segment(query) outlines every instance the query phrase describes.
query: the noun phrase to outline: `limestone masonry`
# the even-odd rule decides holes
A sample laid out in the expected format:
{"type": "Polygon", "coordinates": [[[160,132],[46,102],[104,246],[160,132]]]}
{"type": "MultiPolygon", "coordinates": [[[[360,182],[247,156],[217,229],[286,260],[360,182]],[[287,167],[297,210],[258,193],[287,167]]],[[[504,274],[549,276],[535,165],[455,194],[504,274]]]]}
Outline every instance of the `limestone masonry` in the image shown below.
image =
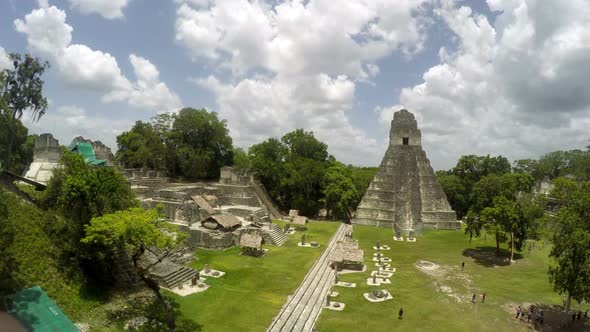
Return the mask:
{"type": "Polygon", "coordinates": [[[424,229],[459,229],[460,225],[456,218],[456,213],[452,210],[421,145],[421,134],[413,114],[404,109],[395,113],[392,122],[389,145],[378,171],[358,207],[352,223],[382,227],[392,227],[395,232],[407,235],[412,231],[419,233],[424,229]]]}

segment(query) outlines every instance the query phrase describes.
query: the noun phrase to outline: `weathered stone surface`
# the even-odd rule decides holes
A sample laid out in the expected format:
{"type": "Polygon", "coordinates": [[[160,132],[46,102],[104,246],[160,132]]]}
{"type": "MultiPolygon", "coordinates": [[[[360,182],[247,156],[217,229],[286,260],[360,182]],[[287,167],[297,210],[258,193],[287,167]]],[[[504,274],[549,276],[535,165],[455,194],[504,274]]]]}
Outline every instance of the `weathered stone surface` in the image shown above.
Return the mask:
{"type": "Polygon", "coordinates": [[[431,229],[460,229],[460,224],[456,221],[456,213],[452,210],[421,145],[421,133],[417,125],[414,115],[406,110],[400,110],[394,114],[390,135],[390,143],[378,171],[358,207],[352,223],[385,227],[392,227],[397,232],[406,235],[412,230],[420,234],[424,228],[431,229]]]}
{"type": "Polygon", "coordinates": [[[46,184],[48,183],[53,173],[53,169],[59,166],[59,160],[61,156],[61,151],[58,140],[54,138],[52,134],[45,133],[36,138],[35,144],[33,161],[29,167],[28,171],[26,173],[25,177],[34,181],[46,184]]]}

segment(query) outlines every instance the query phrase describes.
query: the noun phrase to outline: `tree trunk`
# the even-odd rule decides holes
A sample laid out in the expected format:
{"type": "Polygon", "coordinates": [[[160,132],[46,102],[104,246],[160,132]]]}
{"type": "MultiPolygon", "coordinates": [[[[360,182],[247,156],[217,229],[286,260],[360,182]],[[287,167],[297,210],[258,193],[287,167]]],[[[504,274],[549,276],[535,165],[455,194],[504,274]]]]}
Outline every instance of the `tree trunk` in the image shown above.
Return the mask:
{"type": "Polygon", "coordinates": [[[139,259],[143,254],[146,248],[140,247],[137,252],[132,253],[132,260],[137,273],[147,287],[151,289],[155,295],[158,301],[162,304],[165,309],[167,313],[167,325],[170,331],[175,331],[175,324],[174,313],[173,309],[168,301],[162,296],[160,292],[160,288],[156,280],[146,276],[147,271],[144,270],[139,264],[139,259]]]}
{"type": "Polygon", "coordinates": [[[514,235],[513,231],[510,232],[511,240],[511,244],[510,261],[510,266],[513,262],[514,256],[514,235]]]}
{"type": "Polygon", "coordinates": [[[173,309],[169,302],[164,298],[160,292],[160,288],[157,281],[145,276],[146,275],[141,275],[141,278],[147,286],[147,287],[151,289],[155,295],[157,299],[162,305],[165,309],[167,313],[167,325],[170,331],[175,331],[176,325],[175,327],[175,322],[174,313],[173,309]]]}
{"type": "Polygon", "coordinates": [[[12,171],[12,153],[13,155],[12,148],[13,150],[15,132],[12,125],[14,120],[11,120],[9,116],[8,119],[8,123],[9,139],[7,148],[6,153],[6,164],[2,166],[5,170],[12,171]]]}
{"type": "Polygon", "coordinates": [[[496,242],[496,256],[498,257],[500,256],[499,241],[499,232],[496,232],[495,238],[496,242]]]}
{"type": "Polygon", "coordinates": [[[470,232],[469,244],[471,245],[472,242],[473,232],[470,232]]]}
{"type": "Polygon", "coordinates": [[[567,314],[570,310],[571,306],[571,295],[568,291],[566,302],[566,307],[565,309],[567,314]]]}

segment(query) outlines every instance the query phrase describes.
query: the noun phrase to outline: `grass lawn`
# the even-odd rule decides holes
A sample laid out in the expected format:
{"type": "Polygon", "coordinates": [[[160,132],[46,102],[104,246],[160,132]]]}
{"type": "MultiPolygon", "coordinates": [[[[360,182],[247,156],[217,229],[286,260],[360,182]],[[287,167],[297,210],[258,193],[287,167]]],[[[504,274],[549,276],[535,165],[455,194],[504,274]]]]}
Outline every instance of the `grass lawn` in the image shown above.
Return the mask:
{"type": "MultiPolygon", "coordinates": [[[[336,222],[311,222],[307,225],[306,241],[318,241],[321,248],[303,248],[296,246],[301,237],[301,231],[289,236],[289,240],[281,247],[269,245],[262,246],[271,249],[262,257],[240,256],[240,248],[235,247],[224,251],[197,249],[195,253],[197,260],[190,266],[201,270],[206,263],[212,268],[226,272],[226,275],[219,279],[207,278],[206,283],[212,286],[207,291],[182,297],[166,292],[180,307],[182,319],[189,319],[197,323],[202,331],[265,331],[286,300],[288,295],[293,293],[315,261],[322,253],[340,223],[336,222]]],[[[277,224],[284,225],[279,220],[277,224]]]]}
{"type": "MultiPolygon", "coordinates": [[[[549,247],[537,243],[530,253],[526,248],[515,265],[509,266],[506,261],[496,259],[493,236],[474,238],[471,245],[467,236],[459,231],[427,231],[414,243],[393,241],[391,230],[371,227],[354,226],[354,237],[359,239],[360,247],[365,250],[365,262],[368,268],[366,272],[341,275],[340,281],[357,282],[357,288],[332,287],[341,294],[332,300],[347,303],[344,312],[323,310],[316,325],[319,331],[528,331],[525,323],[514,320],[515,311],[505,309],[511,304],[536,303],[549,306],[562,304],[562,298],[554,292],[548,280],[547,269],[549,247]],[[384,256],[392,258],[392,266],[398,269],[390,279],[392,283],[378,287],[367,286],[366,281],[371,271],[377,269],[371,260],[375,251],[372,247],[378,239],[392,248],[388,251],[383,251],[384,256]],[[361,295],[376,289],[386,289],[395,297],[391,300],[381,303],[370,303],[361,295]],[[437,263],[440,267],[429,275],[415,267],[418,260],[425,260],[437,263]],[[403,320],[397,318],[400,307],[404,309],[403,320]],[[470,303],[473,292],[477,294],[476,304],[470,303]],[[481,304],[482,292],[487,292],[486,302],[481,304]],[[461,264],[464,260],[465,268],[461,271],[461,264]]],[[[587,310],[590,306],[573,304],[574,309],[587,310]]],[[[551,324],[546,322],[553,311],[546,309],[545,313],[546,327],[551,324]]],[[[585,330],[581,322],[577,322],[577,331],[585,330]]],[[[509,256],[505,249],[503,255],[509,256]]]]}

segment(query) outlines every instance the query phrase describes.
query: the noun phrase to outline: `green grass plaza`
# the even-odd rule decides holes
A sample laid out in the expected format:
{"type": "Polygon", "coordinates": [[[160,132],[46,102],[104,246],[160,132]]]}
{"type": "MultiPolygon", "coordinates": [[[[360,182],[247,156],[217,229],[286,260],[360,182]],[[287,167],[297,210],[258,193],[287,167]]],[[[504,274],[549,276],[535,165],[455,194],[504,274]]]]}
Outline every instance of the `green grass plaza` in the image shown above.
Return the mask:
{"type": "MultiPolygon", "coordinates": [[[[358,284],[355,288],[332,286],[339,294],[334,300],[345,303],[345,309],[340,312],[323,309],[314,329],[321,331],[501,331],[558,330],[561,324],[570,322],[571,318],[561,313],[562,297],[553,291],[547,276],[549,245],[530,241],[512,265],[508,264],[508,251],[502,248],[502,257],[496,258],[494,236],[483,234],[469,243],[469,237],[461,231],[426,231],[414,242],[394,241],[391,229],[355,225],[353,236],[365,252],[366,271],[340,275],[340,280],[358,284]],[[381,253],[391,259],[391,266],[397,269],[390,279],[392,284],[377,286],[367,286],[371,271],[376,269],[372,260],[376,240],[392,249],[381,253]],[[545,319],[543,326],[515,318],[517,306],[527,307],[531,304],[544,307],[545,319]],[[362,295],[377,289],[385,289],[393,296],[392,300],[380,303],[370,303],[362,295]],[[436,264],[432,270],[419,269],[417,261],[427,261],[436,264]],[[404,310],[403,319],[397,319],[400,308],[404,310]],[[487,299],[482,304],[482,295],[485,291],[487,299]],[[475,304],[471,302],[473,293],[476,295],[475,304]]],[[[296,231],[283,246],[265,246],[270,249],[263,257],[241,256],[239,247],[221,251],[197,249],[195,254],[199,258],[190,266],[200,270],[206,264],[227,273],[223,278],[206,280],[212,286],[207,291],[182,297],[166,292],[179,306],[180,320],[195,321],[200,331],[265,331],[290,294],[298,287],[308,270],[320,255],[340,223],[312,221],[307,225],[306,239],[319,242],[320,248],[312,249],[297,247],[302,233],[296,231]]],[[[580,321],[569,327],[574,331],[583,331],[590,326],[580,321]]],[[[572,309],[586,311],[590,306],[574,303],[572,309]]],[[[283,225],[282,221],[273,222],[283,225]]]]}

